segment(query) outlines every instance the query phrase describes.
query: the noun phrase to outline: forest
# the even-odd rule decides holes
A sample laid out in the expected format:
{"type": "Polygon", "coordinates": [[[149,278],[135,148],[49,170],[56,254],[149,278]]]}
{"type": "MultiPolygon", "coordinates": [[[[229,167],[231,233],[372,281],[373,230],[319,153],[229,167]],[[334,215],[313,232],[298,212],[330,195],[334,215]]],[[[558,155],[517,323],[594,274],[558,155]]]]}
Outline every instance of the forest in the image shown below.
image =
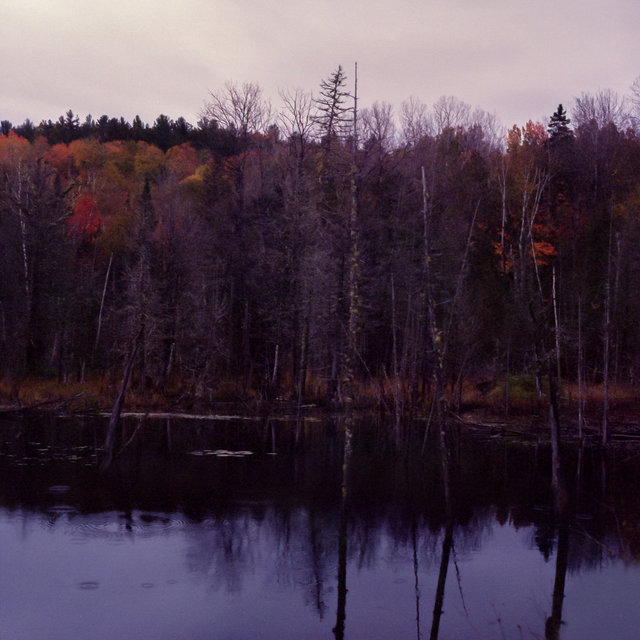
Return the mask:
{"type": "Polygon", "coordinates": [[[22,380],[97,381],[102,392],[113,394],[130,359],[134,393],[158,402],[209,403],[219,400],[318,403],[331,407],[375,406],[395,417],[398,426],[406,416],[425,414],[437,399],[457,413],[467,401],[485,402],[504,413],[517,409],[518,394],[530,389],[537,402],[554,406],[573,399],[581,427],[588,390],[597,389],[599,420],[606,424],[614,389],[632,394],[640,373],[640,119],[638,80],[626,98],[607,90],[575,98],[569,113],[560,103],[545,123],[529,121],[503,132],[495,117],[448,96],[429,106],[412,97],[396,110],[384,101],[359,109],[356,89],[340,67],[321,82],[315,95],[301,89],[281,91],[279,109],[272,108],[258,85],[229,83],[208,96],[197,126],[162,115],[152,125],[105,116],[80,122],[71,110],[54,122],[0,124],[0,374],[5,394],[17,393],[22,380]]]}

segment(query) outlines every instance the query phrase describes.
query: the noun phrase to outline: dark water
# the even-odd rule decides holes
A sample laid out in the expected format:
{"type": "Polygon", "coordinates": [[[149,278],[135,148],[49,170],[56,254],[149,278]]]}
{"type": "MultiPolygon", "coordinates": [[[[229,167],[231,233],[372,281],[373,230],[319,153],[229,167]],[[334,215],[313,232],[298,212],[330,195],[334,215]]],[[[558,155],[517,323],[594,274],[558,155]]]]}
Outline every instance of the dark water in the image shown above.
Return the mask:
{"type": "Polygon", "coordinates": [[[97,472],[105,425],[98,421],[0,422],[0,638],[9,640],[236,639],[530,638],[635,639],[640,635],[640,491],[640,450],[617,445],[603,457],[596,449],[565,448],[563,457],[567,502],[562,518],[554,514],[549,447],[541,441],[519,442],[457,434],[445,472],[435,444],[422,457],[395,450],[382,428],[365,422],[356,429],[343,493],[343,439],[339,423],[308,423],[301,447],[294,453],[292,425],[254,421],[130,421],[125,424],[122,443],[138,432],[107,474],[97,472]],[[250,451],[251,455],[214,455],[215,450],[250,451]],[[553,612],[561,625],[549,625],[553,612]],[[449,474],[447,493],[442,479],[449,474]]]}

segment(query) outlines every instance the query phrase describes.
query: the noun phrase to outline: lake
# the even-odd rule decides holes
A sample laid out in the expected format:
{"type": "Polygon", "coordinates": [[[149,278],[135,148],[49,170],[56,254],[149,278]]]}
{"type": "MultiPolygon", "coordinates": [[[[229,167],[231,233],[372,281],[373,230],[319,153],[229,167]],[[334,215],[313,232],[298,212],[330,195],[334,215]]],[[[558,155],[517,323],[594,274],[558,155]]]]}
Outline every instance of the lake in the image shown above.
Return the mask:
{"type": "Polygon", "coordinates": [[[637,639],[640,626],[640,448],[616,443],[603,455],[596,447],[565,446],[562,453],[566,506],[559,516],[550,484],[551,453],[542,428],[539,436],[522,439],[473,434],[455,427],[446,464],[433,437],[421,453],[422,437],[407,447],[395,447],[384,426],[362,418],[354,428],[351,456],[343,456],[343,428],[339,420],[307,421],[296,444],[295,425],[286,421],[250,420],[127,419],[123,423],[119,456],[106,474],[99,471],[106,419],[25,419],[0,421],[0,638],[11,640],[282,639],[492,638],[637,639]]]}

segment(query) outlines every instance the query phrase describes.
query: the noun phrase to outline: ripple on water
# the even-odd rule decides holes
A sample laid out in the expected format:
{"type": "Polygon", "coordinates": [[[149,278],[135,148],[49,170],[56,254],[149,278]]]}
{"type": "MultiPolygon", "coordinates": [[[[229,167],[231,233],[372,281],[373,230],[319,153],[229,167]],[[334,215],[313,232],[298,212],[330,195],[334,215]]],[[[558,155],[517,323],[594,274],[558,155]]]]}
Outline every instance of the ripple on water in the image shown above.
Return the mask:
{"type": "Polygon", "coordinates": [[[62,515],[67,514],[72,515],[77,513],[77,509],[72,506],[64,504],[59,504],[57,505],[53,505],[47,508],[47,512],[51,514],[58,515],[62,515]]]}
{"type": "Polygon", "coordinates": [[[70,491],[70,486],[66,485],[52,485],[47,489],[47,493],[54,494],[58,495],[66,493],[70,491]]]}
{"type": "Polygon", "coordinates": [[[78,584],[78,588],[82,590],[93,590],[98,589],[99,585],[99,582],[95,581],[83,581],[78,584]]]}
{"type": "Polygon", "coordinates": [[[76,523],[72,536],[76,543],[83,539],[105,539],[108,543],[119,544],[124,543],[128,536],[132,535],[140,537],[151,537],[165,532],[181,530],[186,526],[185,520],[166,514],[141,513],[129,516],[125,514],[114,515],[110,518],[101,520],[96,518],[76,523]]]}

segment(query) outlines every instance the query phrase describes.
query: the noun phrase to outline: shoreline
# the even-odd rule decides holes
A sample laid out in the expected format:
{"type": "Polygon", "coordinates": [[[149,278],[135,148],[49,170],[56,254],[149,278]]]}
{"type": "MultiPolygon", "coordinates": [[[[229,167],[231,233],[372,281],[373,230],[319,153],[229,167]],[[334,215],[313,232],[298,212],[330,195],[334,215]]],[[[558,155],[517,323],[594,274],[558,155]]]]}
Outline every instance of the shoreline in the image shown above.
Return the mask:
{"type": "MultiPolygon", "coordinates": [[[[253,420],[270,419],[280,421],[303,419],[309,421],[319,421],[331,415],[340,415],[340,408],[329,404],[318,398],[310,399],[299,409],[294,401],[281,396],[273,400],[264,400],[257,397],[203,399],[184,392],[161,394],[156,391],[144,396],[134,391],[128,393],[121,417],[173,418],[191,420],[253,420]]],[[[56,415],[63,416],[88,415],[106,418],[110,416],[115,398],[106,388],[104,382],[95,380],[83,383],[59,384],[47,379],[31,379],[12,383],[13,396],[7,393],[7,380],[0,382],[0,419],[31,415],[56,415]]],[[[488,394],[466,394],[458,410],[451,406],[447,412],[451,420],[467,429],[493,435],[516,436],[545,435],[548,428],[548,407],[544,400],[536,407],[531,399],[512,399],[509,414],[488,394]]],[[[608,423],[612,439],[640,440],[640,391],[624,385],[610,399],[608,423]]],[[[583,438],[593,440],[599,436],[602,416],[602,404],[599,397],[599,387],[593,386],[584,402],[583,417],[583,438]]],[[[393,398],[360,394],[354,408],[361,415],[374,415],[381,419],[394,419],[393,398]]],[[[561,430],[564,439],[578,439],[578,403],[566,390],[561,403],[561,430]]],[[[402,421],[423,422],[429,419],[428,403],[421,403],[408,412],[402,421]]],[[[478,385],[469,385],[470,390],[478,385]]]]}

